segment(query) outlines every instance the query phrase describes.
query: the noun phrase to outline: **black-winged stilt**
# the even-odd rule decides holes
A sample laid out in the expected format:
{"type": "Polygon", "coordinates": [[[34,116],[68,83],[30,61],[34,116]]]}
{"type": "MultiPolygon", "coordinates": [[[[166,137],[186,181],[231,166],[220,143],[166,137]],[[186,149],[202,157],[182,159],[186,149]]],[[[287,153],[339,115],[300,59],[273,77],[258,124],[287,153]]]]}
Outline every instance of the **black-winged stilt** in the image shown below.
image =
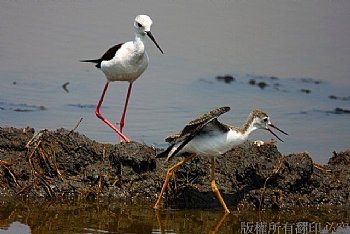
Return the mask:
{"type": "Polygon", "coordinates": [[[123,134],[123,130],[126,113],[133,82],[144,72],[148,65],[149,59],[145,49],[144,42],[146,35],[153,41],[162,54],[163,52],[150,31],[151,29],[152,21],[150,17],[146,15],[139,15],[135,18],[134,25],[135,37],[134,41],[119,44],[114,46],[105,52],[101,58],[89,60],[83,60],[80,62],[89,62],[96,63],[96,67],[102,70],[108,80],[105,85],[100,99],[95,112],[97,117],[99,118],[115,131],[119,136],[119,143],[122,139],[128,143],[130,140],[123,134]],[[117,128],[105,118],[104,118],[100,112],[100,108],[102,104],[109,83],[115,81],[125,81],[129,82],[129,85],[123,112],[121,119],[119,123],[120,129],[117,128]]]}
{"type": "Polygon", "coordinates": [[[173,174],[180,166],[191,159],[198,154],[211,158],[211,187],[216,196],[219,200],[226,213],[230,213],[215,183],[215,156],[225,153],[234,147],[246,141],[250,133],[258,129],[262,129],[270,131],[276,138],[282,141],[275,133],[273,133],[270,127],[272,127],[287,135],[287,134],[272,124],[267,114],[260,110],[255,110],[251,112],[245,124],[240,128],[224,124],[218,121],[218,117],[222,114],[229,111],[230,107],[221,107],[208,112],[192,121],[188,124],[185,127],[180,133],[167,137],[165,140],[171,144],[165,151],[157,155],[157,157],[166,157],[167,161],[173,157],[185,153],[190,153],[190,156],[177,163],[168,169],[166,177],[159,196],[153,208],[159,209],[162,197],[173,174]]]}

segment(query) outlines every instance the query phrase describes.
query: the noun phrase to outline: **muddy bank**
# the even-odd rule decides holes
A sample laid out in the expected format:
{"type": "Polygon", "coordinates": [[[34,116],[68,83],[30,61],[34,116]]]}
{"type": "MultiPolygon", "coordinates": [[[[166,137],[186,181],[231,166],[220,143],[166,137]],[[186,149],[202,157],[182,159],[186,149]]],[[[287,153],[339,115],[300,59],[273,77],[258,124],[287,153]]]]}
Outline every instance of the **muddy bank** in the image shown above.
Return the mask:
{"type": "MultiPolygon", "coordinates": [[[[180,159],[165,163],[163,159],[156,159],[155,155],[161,150],[137,142],[125,143],[118,145],[98,143],[78,133],[63,129],[35,133],[33,129],[0,128],[0,199],[27,198],[62,199],[69,198],[92,199],[100,198],[155,202],[161,188],[168,167],[180,159]]],[[[307,153],[298,153],[287,155],[282,155],[274,144],[269,144],[258,147],[248,142],[241,146],[216,159],[216,178],[217,184],[228,206],[235,206],[241,209],[250,208],[268,208],[279,209],[288,208],[348,205],[350,189],[350,175],[348,167],[350,163],[350,151],[340,152],[334,152],[327,165],[322,166],[314,163],[307,153]]],[[[178,208],[221,208],[219,203],[211,191],[209,179],[209,163],[207,158],[196,157],[177,171],[176,175],[171,182],[164,201],[164,206],[178,208]]]]}

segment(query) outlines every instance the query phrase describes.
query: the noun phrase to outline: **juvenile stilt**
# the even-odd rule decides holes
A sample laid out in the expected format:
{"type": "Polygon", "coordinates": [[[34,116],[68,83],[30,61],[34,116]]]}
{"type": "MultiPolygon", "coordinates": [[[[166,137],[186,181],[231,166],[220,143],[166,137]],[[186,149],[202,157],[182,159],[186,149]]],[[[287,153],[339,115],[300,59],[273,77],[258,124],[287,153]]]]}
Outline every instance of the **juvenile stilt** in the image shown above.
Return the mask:
{"type": "Polygon", "coordinates": [[[215,159],[213,156],[211,159],[211,186],[212,190],[218,199],[223,208],[225,212],[226,213],[230,213],[230,212],[227,207],[221,195],[219,190],[216,185],[215,178],[215,159]]]}
{"type": "MultiPolygon", "coordinates": [[[[217,120],[219,116],[229,111],[231,107],[221,107],[206,113],[191,121],[184,127],[182,131],[166,138],[166,141],[171,144],[167,149],[156,156],[158,158],[165,157],[167,161],[176,156],[188,153],[211,158],[211,175],[210,182],[212,190],[222,206],[226,214],[230,213],[230,212],[225,203],[215,182],[215,156],[223,154],[246,141],[250,133],[258,129],[267,130],[278,139],[283,142],[270,128],[274,128],[284,134],[289,135],[271,123],[268,115],[262,111],[257,109],[251,112],[243,126],[239,128],[222,123],[217,120]]],[[[170,178],[175,170],[184,163],[191,159],[193,156],[180,162],[169,169],[159,197],[158,198],[154,208],[159,209],[161,200],[170,178]]]]}
{"type": "Polygon", "coordinates": [[[194,154],[190,156],[177,163],[168,169],[166,177],[162,187],[161,191],[157,200],[154,206],[155,209],[159,209],[160,208],[160,204],[164,193],[165,192],[169,182],[174,173],[180,166],[189,161],[194,157],[197,156],[194,154]]]}

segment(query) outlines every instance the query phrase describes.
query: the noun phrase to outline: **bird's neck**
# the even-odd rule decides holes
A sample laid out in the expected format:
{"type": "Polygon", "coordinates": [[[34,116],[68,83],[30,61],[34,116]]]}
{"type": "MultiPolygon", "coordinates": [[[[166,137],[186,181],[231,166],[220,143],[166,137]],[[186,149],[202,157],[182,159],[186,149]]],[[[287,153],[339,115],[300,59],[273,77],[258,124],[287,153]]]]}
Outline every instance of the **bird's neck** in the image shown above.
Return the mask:
{"type": "Polygon", "coordinates": [[[145,50],[144,45],[145,35],[139,34],[140,33],[135,33],[135,39],[133,43],[134,43],[134,45],[138,52],[140,52],[142,55],[144,52],[144,48],[145,50]]]}
{"type": "Polygon", "coordinates": [[[143,34],[135,32],[135,38],[134,43],[142,43],[143,45],[146,35],[144,32],[143,34]]]}
{"type": "Polygon", "coordinates": [[[254,117],[251,115],[249,115],[244,125],[240,128],[239,129],[239,130],[245,139],[247,139],[250,134],[257,129],[254,125],[254,117]]]}

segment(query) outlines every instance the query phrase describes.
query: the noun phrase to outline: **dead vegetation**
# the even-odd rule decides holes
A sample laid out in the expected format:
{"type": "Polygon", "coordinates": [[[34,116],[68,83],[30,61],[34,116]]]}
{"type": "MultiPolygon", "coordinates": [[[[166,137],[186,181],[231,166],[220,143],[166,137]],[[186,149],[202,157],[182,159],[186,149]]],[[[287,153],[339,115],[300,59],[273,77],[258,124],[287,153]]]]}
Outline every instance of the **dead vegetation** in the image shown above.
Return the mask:
{"type": "MultiPolygon", "coordinates": [[[[104,198],[109,199],[141,200],[153,203],[161,188],[167,169],[180,159],[176,159],[171,162],[166,163],[161,159],[155,159],[158,149],[134,142],[115,145],[98,143],[76,132],[62,129],[54,131],[43,130],[34,135],[34,129],[0,128],[0,200],[13,197],[34,199],[38,198],[51,199],[65,199],[69,198],[88,199],[104,198]]],[[[282,155],[274,144],[267,144],[259,147],[249,142],[217,158],[216,163],[216,181],[227,205],[243,209],[248,207],[277,209],[326,205],[349,205],[350,185],[350,175],[348,165],[350,158],[350,151],[335,152],[327,165],[321,165],[314,163],[308,154],[302,153],[282,155]]],[[[208,159],[201,157],[196,157],[181,167],[170,182],[165,205],[176,208],[200,208],[221,207],[210,189],[210,172],[208,159]]]]}

